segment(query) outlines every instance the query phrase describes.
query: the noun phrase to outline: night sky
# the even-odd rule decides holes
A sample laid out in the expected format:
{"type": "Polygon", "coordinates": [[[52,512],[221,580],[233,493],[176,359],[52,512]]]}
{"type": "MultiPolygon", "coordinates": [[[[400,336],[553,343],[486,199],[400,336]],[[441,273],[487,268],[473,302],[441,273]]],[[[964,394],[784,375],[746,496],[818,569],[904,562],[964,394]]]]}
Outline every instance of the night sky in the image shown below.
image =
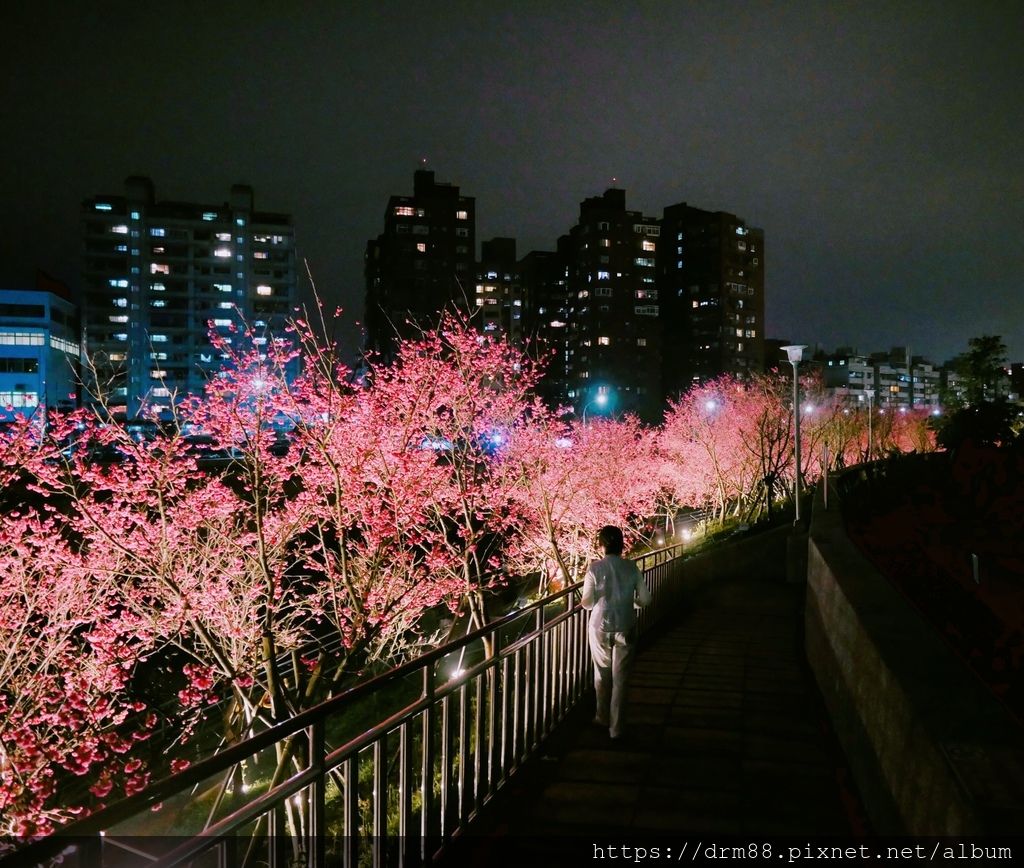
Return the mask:
{"type": "Polygon", "coordinates": [[[766,231],[766,334],[812,345],[852,344],[864,352],[907,344],[941,362],[982,332],[1003,334],[1014,361],[1024,357],[1024,2],[1010,2],[603,3],[451,2],[167,3],[7,2],[0,16],[1,287],[31,287],[36,266],[77,285],[79,203],[89,195],[121,192],[127,174],[149,175],[160,198],[221,203],[235,181],[254,185],[257,208],[294,214],[298,244],[326,301],[346,307],[344,339],[353,348],[363,305],[362,256],[366,241],[380,233],[388,195],[412,193],[412,174],[421,161],[477,199],[477,238],[516,235],[520,253],[547,248],[576,221],[579,201],[615,184],[627,190],[627,206],[655,215],[675,201],[735,213],[766,231]]]}

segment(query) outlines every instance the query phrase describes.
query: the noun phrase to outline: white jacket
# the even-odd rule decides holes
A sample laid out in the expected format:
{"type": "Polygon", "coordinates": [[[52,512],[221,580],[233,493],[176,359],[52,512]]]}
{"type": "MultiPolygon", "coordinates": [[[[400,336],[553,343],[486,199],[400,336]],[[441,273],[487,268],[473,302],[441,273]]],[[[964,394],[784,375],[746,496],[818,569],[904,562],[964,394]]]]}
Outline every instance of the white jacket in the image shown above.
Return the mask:
{"type": "Polygon", "coordinates": [[[602,559],[592,562],[585,577],[581,605],[591,611],[590,625],[603,632],[626,632],[634,627],[636,619],[634,606],[645,606],[651,602],[652,596],[639,569],[634,562],[617,555],[607,555],[602,559]]]}

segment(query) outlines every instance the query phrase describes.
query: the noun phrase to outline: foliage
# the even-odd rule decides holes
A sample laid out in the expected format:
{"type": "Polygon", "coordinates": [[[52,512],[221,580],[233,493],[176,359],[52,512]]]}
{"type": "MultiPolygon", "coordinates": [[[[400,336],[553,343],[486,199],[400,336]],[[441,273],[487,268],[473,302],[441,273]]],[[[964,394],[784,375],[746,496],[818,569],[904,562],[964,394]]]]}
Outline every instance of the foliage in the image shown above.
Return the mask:
{"type": "MultiPolygon", "coordinates": [[[[244,738],[333,694],[347,674],[374,661],[395,661],[418,650],[425,615],[435,610],[459,613],[471,626],[485,623],[487,594],[510,574],[538,574],[541,588],[577,581],[593,553],[592,533],[603,524],[622,525],[630,543],[641,542],[645,525],[659,510],[711,506],[721,516],[756,517],[787,491],[794,477],[789,383],[785,377],[722,378],[695,389],[671,406],[662,429],[648,429],[632,418],[579,420],[546,408],[533,396],[539,371],[525,355],[454,316],[400,348],[392,365],[370,361],[359,378],[339,361],[321,318],[316,328],[298,319],[287,342],[244,330],[214,339],[224,364],[200,397],[176,401],[173,421],[152,423],[142,436],[107,422],[106,408],[15,424],[0,434],[7,511],[0,518],[0,835],[46,833],[73,815],[143,786],[150,777],[179,769],[203,750],[244,738]],[[153,752],[141,747],[158,721],[167,736],[153,752]]],[[[863,416],[826,399],[816,380],[805,381],[803,478],[818,476],[825,443],[836,466],[862,460],[868,453],[863,416]]],[[[875,421],[874,452],[929,447],[913,413],[875,421]]],[[[276,780],[300,761],[284,748],[277,756],[276,780]]]]}

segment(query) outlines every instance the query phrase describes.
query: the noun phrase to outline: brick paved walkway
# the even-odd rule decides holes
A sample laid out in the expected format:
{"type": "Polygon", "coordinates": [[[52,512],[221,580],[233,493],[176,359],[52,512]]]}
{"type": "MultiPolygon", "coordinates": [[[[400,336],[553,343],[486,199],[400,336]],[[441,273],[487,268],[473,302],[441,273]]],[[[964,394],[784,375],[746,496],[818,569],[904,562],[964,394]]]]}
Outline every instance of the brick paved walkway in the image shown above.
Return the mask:
{"type": "Polygon", "coordinates": [[[553,736],[544,753],[511,782],[479,819],[472,837],[455,850],[458,864],[512,863],[492,856],[518,853],[518,864],[557,864],[558,860],[539,858],[546,838],[557,851],[559,839],[587,838],[597,842],[614,840],[616,835],[657,840],[658,835],[738,836],[753,840],[759,835],[862,835],[860,805],[801,649],[804,587],[745,579],[724,582],[687,602],[678,620],[638,654],[631,682],[628,735],[623,746],[611,744],[606,731],[591,724],[592,704],[576,709],[553,736]]]}

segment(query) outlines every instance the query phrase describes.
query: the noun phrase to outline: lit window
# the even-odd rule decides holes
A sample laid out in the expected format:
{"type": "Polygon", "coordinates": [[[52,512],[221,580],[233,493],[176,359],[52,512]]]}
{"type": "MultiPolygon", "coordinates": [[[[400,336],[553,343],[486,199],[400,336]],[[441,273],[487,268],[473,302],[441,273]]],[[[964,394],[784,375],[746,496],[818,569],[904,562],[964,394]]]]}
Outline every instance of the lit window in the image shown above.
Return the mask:
{"type": "Polygon", "coordinates": [[[237,217],[235,221],[237,226],[241,227],[245,225],[245,219],[241,217],[237,217]]]}
{"type": "Polygon", "coordinates": [[[166,300],[162,299],[152,299],[150,302],[151,307],[158,308],[162,308],[166,306],[166,300]]]}
{"type": "Polygon", "coordinates": [[[151,263],[150,268],[151,274],[159,274],[170,275],[170,265],[159,263],[151,263]]]}
{"type": "Polygon", "coordinates": [[[603,345],[605,346],[610,345],[610,338],[606,336],[598,336],[597,341],[598,345],[603,345]]]}
{"type": "Polygon", "coordinates": [[[162,292],[166,290],[165,285],[161,282],[154,282],[151,286],[152,291],[162,292]]]}
{"type": "Polygon", "coordinates": [[[115,307],[127,308],[127,298],[115,298],[111,300],[115,307]]]}
{"type": "Polygon", "coordinates": [[[256,289],[258,295],[263,296],[271,296],[273,293],[272,287],[268,285],[258,285],[256,289]]]}
{"type": "Polygon", "coordinates": [[[217,318],[212,321],[215,327],[229,327],[232,323],[231,319],[221,318],[217,318]]]}
{"type": "Polygon", "coordinates": [[[128,229],[127,225],[123,224],[115,225],[110,227],[110,231],[115,234],[128,234],[128,229]]]}
{"type": "Polygon", "coordinates": [[[215,234],[216,240],[220,241],[231,242],[231,233],[227,232],[220,232],[215,234]]]}
{"type": "Polygon", "coordinates": [[[468,220],[468,211],[464,210],[458,210],[456,213],[456,218],[460,220],[468,220]]]}
{"type": "Polygon", "coordinates": [[[108,354],[108,358],[110,362],[120,361],[124,361],[126,358],[126,354],[121,352],[113,352],[108,354]]]}
{"type": "Polygon", "coordinates": [[[95,210],[100,211],[108,212],[112,210],[112,206],[107,203],[95,203],[95,210]]]}
{"type": "Polygon", "coordinates": [[[128,337],[127,333],[116,333],[112,335],[113,339],[118,341],[123,342],[127,341],[128,337]]]}
{"type": "Polygon", "coordinates": [[[229,284],[221,283],[214,283],[214,288],[222,292],[231,292],[233,287],[229,284]]]}
{"type": "Polygon", "coordinates": [[[418,252],[425,253],[427,248],[425,243],[416,243],[416,249],[418,252]]]}
{"type": "Polygon", "coordinates": [[[151,390],[151,394],[155,397],[168,397],[170,394],[170,390],[165,387],[156,387],[151,390]]]}
{"type": "Polygon", "coordinates": [[[164,228],[151,228],[150,234],[155,237],[165,237],[166,233],[164,228]]]}
{"type": "Polygon", "coordinates": [[[634,260],[635,264],[642,267],[653,267],[655,263],[653,259],[648,257],[636,257],[634,260]]]}
{"type": "Polygon", "coordinates": [[[210,211],[202,213],[202,220],[209,222],[216,220],[218,216],[216,212],[208,212],[210,211]]]}
{"type": "Polygon", "coordinates": [[[116,246],[116,251],[119,252],[123,253],[127,252],[128,249],[126,244],[120,244],[116,246]]]}
{"type": "Polygon", "coordinates": [[[109,322],[120,323],[128,323],[128,315],[109,315],[109,322]]]}
{"type": "Polygon", "coordinates": [[[656,243],[645,239],[642,243],[642,250],[652,252],[656,250],[656,243]]]}
{"type": "Polygon", "coordinates": [[[409,216],[415,216],[415,209],[410,206],[395,206],[395,215],[400,217],[409,216]]]}
{"type": "Polygon", "coordinates": [[[163,334],[153,334],[150,338],[151,341],[155,343],[165,342],[169,341],[167,335],[163,334]]]}
{"type": "Polygon", "coordinates": [[[127,279],[119,279],[113,278],[108,280],[108,285],[112,287],[123,288],[128,288],[128,283],[127,279]]]}
{"type": "MultiPolygon", "coordinates": [[[[166,251],[165,247],[161,246],[152,246],[152,254],[164,254],[166,251]]],[[[133,255],[138,255],[138,251],[133,249],[133,255]]]]}
{"type": "Polygon", "coordinates": [[[606,248],[611,246],[610,239],[604,238],[600,240],[600,246],[606,248]]]}
{"type": "Polygon", "coordinates": [[[610,280],[610,272],[606,271],[597,271],[597,280],[610,280]]]}
{"type": "Polygon", "coordinates": [[[643,305],[634,307],[634,313],[638,315],[647,316],[657,316],[659,312],[659,307],[656,305],[643,305]]]}
{"type": "Polygon", "coordinates": [[[218,309],[234,309],[235,306],[233,302],[227,301],[223,301],[218,303],[218,309]]]}
{"type": "Polygon", "coordinates": [[[644,337],[640,337],[636,339],[637,346],[647,346],[647,339],[644,337]]]}
{"type": "Polygon", "coordinates": [[[219,247],[214,250],[214,256],[220,258],[230,258],[232,254],[231,248],[225,247],[219,247]]]}

